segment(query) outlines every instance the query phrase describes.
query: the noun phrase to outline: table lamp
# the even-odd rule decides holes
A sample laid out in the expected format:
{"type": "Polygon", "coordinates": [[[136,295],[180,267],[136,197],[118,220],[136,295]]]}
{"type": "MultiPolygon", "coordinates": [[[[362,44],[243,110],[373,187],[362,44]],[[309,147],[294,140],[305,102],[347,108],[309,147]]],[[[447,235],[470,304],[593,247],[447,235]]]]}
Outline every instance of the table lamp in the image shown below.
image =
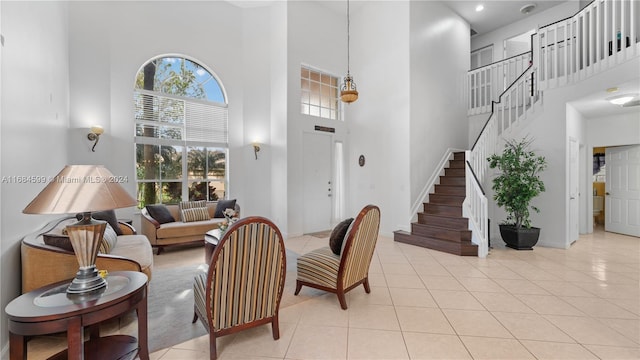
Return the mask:
{"type": "Polygon", "coordinates": [[[67,165],[58,173],[36,197],[22,210],[26,214],[70,214],[83,213],[83,218],[78,222],[65,227],[79,264],[79,270],[67,290],[67,294],[84,294],[106,287],[106,282],[98,273],[95,262],[106,226],[106,222],[92,219],[91,212],[134,206],[138,203],[118,182],[119,178],[114,175],[102,165],[67,165]]]}

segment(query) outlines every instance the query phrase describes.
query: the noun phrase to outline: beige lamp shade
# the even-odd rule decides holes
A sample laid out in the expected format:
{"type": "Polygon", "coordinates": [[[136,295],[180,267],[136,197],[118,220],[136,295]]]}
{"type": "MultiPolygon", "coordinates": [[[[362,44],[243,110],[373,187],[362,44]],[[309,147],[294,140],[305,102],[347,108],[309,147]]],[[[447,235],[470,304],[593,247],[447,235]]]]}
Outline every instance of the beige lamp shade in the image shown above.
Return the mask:
{"type": "Polygon", "coordinates": [[[135,206],[137,202],[120,184],[120,177],[116,177],[102,165],[67,165],[46,186],[22,211],[26,214],[65,214],[100,211],[135,206]]]}

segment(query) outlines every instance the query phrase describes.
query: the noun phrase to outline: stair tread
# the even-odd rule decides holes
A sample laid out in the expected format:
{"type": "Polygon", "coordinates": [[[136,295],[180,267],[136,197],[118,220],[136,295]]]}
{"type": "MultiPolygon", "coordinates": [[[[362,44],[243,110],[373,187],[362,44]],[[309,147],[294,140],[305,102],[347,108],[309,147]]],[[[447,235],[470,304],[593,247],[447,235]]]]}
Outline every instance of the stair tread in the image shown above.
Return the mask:
{"type": "Polygon", "coordinates": [[[461,256],[477,256],[478,246],[468,241],[459,242],[437,239],[411,234],[405,231],[396,231],[394,234],[394,241],[422,247],[461,256]]]}
{"type": "Polygon", "coordinates": [[[438,225],[426,224],[417,222],[413,222],[412,225],[415,225],[423,227],[430,227],[444,230],[451,231],[472,231],[467,228],[462,228],[458,229],[454,228],[440,226],[438,225]]]}

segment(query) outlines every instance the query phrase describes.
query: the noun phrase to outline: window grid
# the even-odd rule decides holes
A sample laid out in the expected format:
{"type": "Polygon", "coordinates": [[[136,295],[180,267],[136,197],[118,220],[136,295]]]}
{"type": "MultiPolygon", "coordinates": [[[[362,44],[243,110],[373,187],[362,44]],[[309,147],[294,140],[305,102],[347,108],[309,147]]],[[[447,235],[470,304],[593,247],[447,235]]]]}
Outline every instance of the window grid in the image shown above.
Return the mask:
{"type": "Polygon", "coordinates": [[[319,71],[303,65],[301,68],[301,113],[307,115],[319,117],[334,120],[341,120],[339,114],[339,78],[319,71]]]}
{"type": "Polygon", "coordinates": [[[145,68],[153,66],[156,70],[153,82],[153,90],[144,90],[146,73],[142,70],[137,75],[133,96],[136,163],[136,177],[139,206],[143,207],[150,203],[176,203],[182,200],[203,200],[213,201],[226,197],[227,179],[228,128],[228,109],[222,88],[213,75],[197,64],[183,58],[168,57],[156,59],[146,64],[145,68]]]}

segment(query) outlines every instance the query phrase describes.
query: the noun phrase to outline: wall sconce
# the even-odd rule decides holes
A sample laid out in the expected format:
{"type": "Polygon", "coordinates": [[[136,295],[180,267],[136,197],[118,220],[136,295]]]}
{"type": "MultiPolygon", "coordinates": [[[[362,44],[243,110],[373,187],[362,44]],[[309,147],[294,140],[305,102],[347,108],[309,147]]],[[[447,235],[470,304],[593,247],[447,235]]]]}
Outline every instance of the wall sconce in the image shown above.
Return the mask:
{"type": "Polygon", "coordinates": [[[258,155],[257,154],[260,150],[260,144],[256,142],[253,142],[252,144],[254,151],[256,161],[258,159],[258,155]]]}
{"type": "Polygon", "coordinates": [[[92,152],[95,152],[95,148],[99,140],[100,135],[104,133],[104,129],[100,126],[99,125],[95,125],[90,128],[90,132],[87,136],[87,137],[90,141],[94,141],[94,143],[92,147],[92,152]]]}

